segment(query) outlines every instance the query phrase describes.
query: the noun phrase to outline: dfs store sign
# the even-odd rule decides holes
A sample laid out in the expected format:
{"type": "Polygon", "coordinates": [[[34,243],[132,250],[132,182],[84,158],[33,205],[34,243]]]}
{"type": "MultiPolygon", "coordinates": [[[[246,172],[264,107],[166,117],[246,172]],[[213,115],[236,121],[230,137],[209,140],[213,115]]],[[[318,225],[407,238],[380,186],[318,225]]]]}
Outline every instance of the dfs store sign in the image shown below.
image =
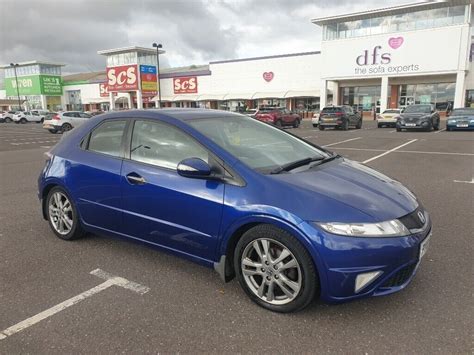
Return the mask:
{"type": "Polygon", "coordinates": [[[354,69],[354,75],[377,74],[394,74],[418,72],[420,68],[419,64],[395,65],[392,64],[392,53],[402,47],[404,42],[404,37],[401,36],[397,37],[390,37],[386,46],[376,45],[371,50],[365,49],[362,54],[356,57],[355,62],[356,66],[354,69]]]}
{"type": "Polygon", "coordinates": [[[461,38],[465,38],[465,29],[461,25],[442,28],[392,34],[384,34],[357,38],[323,41],[321,45],[322,63],[322,71],[323,77],[328,79],[361,77],[388,76],[454,71],[459,70],[460,56],[463,56],[463,42],[461,38]],[[436,38],[436,43],[443,43],[442,51],[433,46],[433,38],[436,38]]]}

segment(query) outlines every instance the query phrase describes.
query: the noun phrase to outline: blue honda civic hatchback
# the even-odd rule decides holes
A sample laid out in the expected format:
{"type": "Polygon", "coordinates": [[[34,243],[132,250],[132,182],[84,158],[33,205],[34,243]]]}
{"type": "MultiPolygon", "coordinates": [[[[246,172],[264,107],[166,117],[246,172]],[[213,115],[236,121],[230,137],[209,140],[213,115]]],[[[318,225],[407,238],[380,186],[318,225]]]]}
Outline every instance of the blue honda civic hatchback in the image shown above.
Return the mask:
{"type": "Polygon", "coordinates": [[[43,216],[60,239],[71,240],[92,233],[130,239],[153,246],[215,269],[225,282],[236,277],[246,294],[257,304],[273,311],[288,312],[301,310],[317,296],[326,302],[335,303],[364,297],[385,295],[401,290],[411,281],[427,248],[431,232],[430,217],[414,194],[398,182],[368,167],[342,157],[273,126],[242,115],[221,111],[194,109],[163,109],[113,112],[95,117],[70,132],[49,152],[38,182],[43,216]]]}

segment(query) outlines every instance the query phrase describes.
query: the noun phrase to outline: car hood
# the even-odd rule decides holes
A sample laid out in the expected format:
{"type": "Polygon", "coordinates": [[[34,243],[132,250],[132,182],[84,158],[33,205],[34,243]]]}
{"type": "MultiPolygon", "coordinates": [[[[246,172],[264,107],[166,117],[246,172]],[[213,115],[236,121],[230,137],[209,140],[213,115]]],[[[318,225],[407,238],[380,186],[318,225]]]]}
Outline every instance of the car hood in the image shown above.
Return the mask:
{"type": "Polygon", "coordinates": [[[424,117],[429,118],[430,116],[430,114],[428,113],[404,113],[399,116],[403,119],[411,119],[426,118],[424,117]]]}
{"type": "Polygon", "coordinates": [[[446,119],[451,120],[462,120],[460,121],[470,120],[474,119],[474,115],[460,115],[458,116],[450,116],[446,119]]]}
{"type": "Polygon", "coordinates": [[[302,219],[315,221],[364,222],[379,222],[398,218],[410,213],[419,206],[415,196],[400,183],[362,164],[341,158],[329,163],[298,173],[271,175],[271,178],[290,186],[288,196],[284,197],[285,193],[281,196],[292,204],[299,204],[298,213],[302,219]],[[302,209],[301,205],[306,205],[302,209]]]}

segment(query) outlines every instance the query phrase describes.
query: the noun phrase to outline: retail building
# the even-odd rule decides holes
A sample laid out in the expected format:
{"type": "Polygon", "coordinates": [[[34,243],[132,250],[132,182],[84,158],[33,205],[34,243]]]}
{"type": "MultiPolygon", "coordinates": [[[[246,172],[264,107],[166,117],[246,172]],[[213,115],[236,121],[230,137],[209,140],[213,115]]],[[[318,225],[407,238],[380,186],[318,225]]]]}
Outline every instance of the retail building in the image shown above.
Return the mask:
{"type": "MultiPolygon", "coordinates": [[[[442,113],[454,107],[474,106],[474,51],[473,6],[469,0],[424,2],[310,20],[322,28],[323,36],[319,51],[220,61],[213,61],[207,64],[157,70],[156,48],[130,47],[98,51],[104,57],[104,71],[63,76],[60,87],[53,90],[49,79],[49,89],[44,86],[46,76],[61,75],[61,64],[30,62],[17,67],[21,98],[26,100],[30,107],[55,108],[60,103],[61,108],[90,111],[114,109],[155,107],[160,97],[157,93],[160,85],[162,107],[202,107],[235,111],[241,111],[266,105],[285,107],[309,116],[326,104],[341,104],[350,105],[368,115],[376,111],[418,103],[431,103],[442,113]],[[22,84],[31,82],[29,89],[22,84]]],[[[6,77],[6,96],[1,98],[16,99],[12,67],[4,66],[6,77]]]]}

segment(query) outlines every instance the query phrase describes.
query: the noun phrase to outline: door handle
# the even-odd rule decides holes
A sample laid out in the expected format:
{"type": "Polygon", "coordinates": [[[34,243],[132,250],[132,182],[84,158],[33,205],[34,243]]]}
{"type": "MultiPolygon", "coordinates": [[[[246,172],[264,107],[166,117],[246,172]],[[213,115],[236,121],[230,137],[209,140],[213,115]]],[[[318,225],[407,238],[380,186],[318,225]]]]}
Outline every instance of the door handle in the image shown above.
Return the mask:
{"type": "Polygon", "coordinates": [[[137,185],[142,185],[146,183],[146,179],[136,173],[129,173],[126,177],[129,182],[129,183],[137,185]]]}

